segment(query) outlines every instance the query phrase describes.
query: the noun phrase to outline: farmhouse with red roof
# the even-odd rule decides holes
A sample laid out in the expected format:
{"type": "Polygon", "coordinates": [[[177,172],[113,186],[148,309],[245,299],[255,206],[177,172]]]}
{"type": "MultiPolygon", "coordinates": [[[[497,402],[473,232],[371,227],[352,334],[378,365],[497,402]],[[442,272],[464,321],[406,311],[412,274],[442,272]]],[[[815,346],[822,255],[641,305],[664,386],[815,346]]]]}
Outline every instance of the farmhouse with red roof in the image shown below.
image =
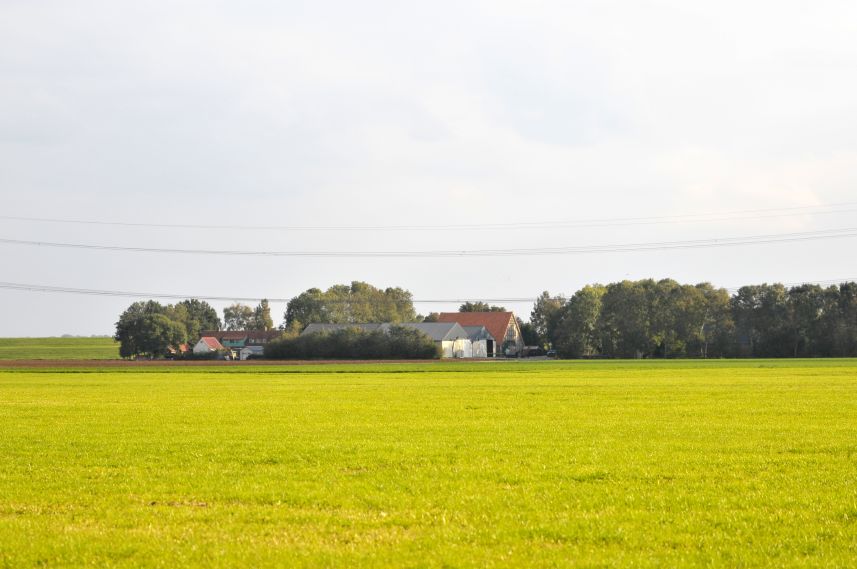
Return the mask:
{"type": "Polygon", "coordinates": [[[441,313],[438,318],[438,322],[457,323],[464,327],[483,326],[499,345],[495,348],[489,344],[487,357],[508,356],[516,357],[522,354],[524,347],[523,337],[516,318],[512,312],[456,312],[452,313],[441,313]]]}
{"type": "Polygon", "coordinates": [[[193,353],[198,355],[203,354],[208,354],[226,350],[224,346],[215,338],[207,336],[203,336],[193,348],[193,353]]]}
{"type": "Polygon", "coordinates": [[[229,331],[215,330],[205,330],[201,332],[201,336],[214,338],[220,342],[224,348],[235,350],[239,350],[245,347],[252,346],[263,346],[270,341],[276,339],[282,335],[282,331],[274,330],[270,331],[258,330],[229,331]]]}

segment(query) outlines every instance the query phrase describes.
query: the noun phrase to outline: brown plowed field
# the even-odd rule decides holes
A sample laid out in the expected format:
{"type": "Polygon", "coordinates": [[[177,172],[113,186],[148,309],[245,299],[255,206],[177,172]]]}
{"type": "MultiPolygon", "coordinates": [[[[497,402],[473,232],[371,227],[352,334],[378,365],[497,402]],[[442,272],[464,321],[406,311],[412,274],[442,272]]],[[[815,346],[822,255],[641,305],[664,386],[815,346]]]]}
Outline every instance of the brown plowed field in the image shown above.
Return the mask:
{"type": "MultiPolygon", "coordinates": [[[[194,366],[213,367],[268,366],[273,365],[278,366],[336,364],[373,364],[384,363],[389,364],[462,362],[460,359],[447,359],[445,360],[257,360],[235,361],[207,360],[53,360],[0,360],[0,368],[86,368],[115,367],[119,368],[128,367],[175,367],[194,366]]],[[[504,361],[501,359],[481,359],[467,358],[467,362],[484,361],[504,361]]]]}

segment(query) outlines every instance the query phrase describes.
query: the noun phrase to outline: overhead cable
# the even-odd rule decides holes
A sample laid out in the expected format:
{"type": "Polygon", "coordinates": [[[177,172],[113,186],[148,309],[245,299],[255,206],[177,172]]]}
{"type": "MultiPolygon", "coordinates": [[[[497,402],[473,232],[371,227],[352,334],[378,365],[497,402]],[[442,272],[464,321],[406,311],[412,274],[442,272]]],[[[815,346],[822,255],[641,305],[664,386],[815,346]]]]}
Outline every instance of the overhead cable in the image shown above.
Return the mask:
{"type": "MultiPolygon", "coordinates": [[[[151,299],[178,300],[193,299],[227,302],[257,302],[262,301],[288,303],[292,298],[227,296],[209,295],[141,292],[80,288],[9,282],[0,282],[0,290],[12,290],[29,292],[52,293],[93,296],[151,299]]],[[[435,299],[399,299],[386,302],[376,302],[364,300],[342,299],[313,299],[320,304],[385,304],[410,301],[415,304],[457,304],[481,302],[490,304],[535,302],[543,297],[514,297],[492,298],[471,297],[469,298],[435,299]]],[[[786,283],[778,283],[788,288],[808,284],[813,284],[822,286],[839,284],[849,282],[857,282],[857,278],[845,278],[814,281],[806,281],[786,283]]],[[[722,289],[732,293],[738,292],[741,287],[714,287],[716,291],[722,289]]],[[[569,297],[563,296],[548,297],[548,300],[566,301],[569,297]]]]}
{"type": "MultiPolygon", "coordinates": [[[[229,302],[257,302],[264,299],[270,302],[289,302],[292,298],[255,297],[175,294],[79,288],[8,282],[0,282],[0,289],[38,292],[72,294],[98,296],[176,300],[194,299],[229,302]]],[[[402,298],[378,303],[384,304],[410,301],[414,303],[443,304],[475,302],[497,303],[532,302],[536,298],[522,297],[512,297],[508,298],[497,298],[417,299],[402,298]]],[[[373,301],[346,299],[316,299],[319,304],[373,304],[373,301]]]]}
{"type": "Polygon", "coordinates": [[[286,257],[349,258],[425,258],[534,256],[573,255],[597,253],[618,253],[728,247],[850,238],[857,236],[857,227],[818,231],[676,241],[552,247],[460,250],[386,251],[289,251],[195,249],[155,247],[138,247],[113,245],[25,240],[0,238],[0,244],[26,246],[102,251],[191,255],[286,257]]]}
{"type": "Polygon", "coordinates": [[[842,214],[857,212],[857,201],[806,206],[739,210],[693,214],[681,214],[657,216],[528,221],[501,223],[467,224],[349,225],[256,225],[164,223],[20,216],[0,215],[0,220],[30,222],[140,228],[248,231],[438,231],[464,230],[468,231],[489,230],[502,230],[610,227],[637,225],[653,225],[677,223],[694,223],[759,219],[812,215],[842,214]]]}

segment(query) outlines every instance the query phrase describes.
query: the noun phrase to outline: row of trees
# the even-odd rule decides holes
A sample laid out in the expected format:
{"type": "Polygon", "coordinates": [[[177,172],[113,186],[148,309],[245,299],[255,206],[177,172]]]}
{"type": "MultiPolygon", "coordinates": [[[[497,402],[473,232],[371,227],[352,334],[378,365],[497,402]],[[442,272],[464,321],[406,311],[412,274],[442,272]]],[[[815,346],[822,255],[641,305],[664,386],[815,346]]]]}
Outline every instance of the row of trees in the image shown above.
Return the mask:
{"type": "Polygon", "coordinates": [[[439,358],[438,347],[430,337],[419,331],[399,326],[392,326],[386,333],[380,330],[366,331],[359,328],[350,328],[329,332],[322,332],[300,336],[285,337],[271,342],[265,346],[264,354],[266,359],[428,359],[439,358]]]}
{"type": "Polygon", "coordinates": [[[781,284],[767,284],[742,287],[733,295],[708,283],[684,285],[670,279],[656,281],[649,279],[583,287],[570,298],[554,297],[545,291],[537,300],[531,315],[531,325],[541,341],[552,344],[562,357],[788,357],[857,356],[857,282],[823,288],[817,285],[804,285],[788,288],[781,284]]]}
{"type": "MultiPolygon", "coordinates": [[[[171,348],[175,348],[184,343],[198,340],[203,330],[220,330],[223,326],[216,310],[206,302],[196,299],[188,299],[172,305],[163,305],[153,300],[133,303],[121,314],[116,326],[115,340],[120,342],[120,356],[125,357],[147,356],[152,357],[162,356],[171,348]]],[[[255,309],[237,303],[224,309],[224,318],[228,330],[273,330],[273,324],[267,300],[263,300],[255,309]]]]}
{"type": "MultiPolygon", "coordinates": [[[[857,282],[833,286],[804,285],[788,288],[780,284],[744,286],[733,295],[708,283],[689,285],[666,279],[658,281],[648,279],[585,286],[569,298],[542,293],[535,303],[529,323],[520,322],[526,345],[550,344],[564,357],[778,357],[857,356],[857,282]]],[[[224,309],[223,323],[214,309],[204,301],[190,299],[169,306],[153,301],[135,303],[123,312],[115,328],[121,356],[159,356],[170,347],[198,339],[202,330],[272,330],[274,326],[266,299],[254,308],[236,303],[224,309]]],[[[282,328],[288,340],[294,340],[305,325],[316,322],[349,323],[380,322],[402,323],[437,320],[436,313],[424,318],[415,312],[411,292],[398,288],[380,289],[356,280],[349,285],[336,285],[324,291],[312,288],[289,301],[282,328]]],[[[283,357],[299,353],[306,357],[338,357],[315,346],[312,339],[279,344],[283,357]]],[[[388,355],[375,339],[349,333],[338,339],[337,353],[352,353],[357,339],[375,342],[378,355],[340,356],[375,358],[408,356],[401,354],[388,355]]],[[[468,301],[459,311],[504,311],[503,307],[468,301]]]]}

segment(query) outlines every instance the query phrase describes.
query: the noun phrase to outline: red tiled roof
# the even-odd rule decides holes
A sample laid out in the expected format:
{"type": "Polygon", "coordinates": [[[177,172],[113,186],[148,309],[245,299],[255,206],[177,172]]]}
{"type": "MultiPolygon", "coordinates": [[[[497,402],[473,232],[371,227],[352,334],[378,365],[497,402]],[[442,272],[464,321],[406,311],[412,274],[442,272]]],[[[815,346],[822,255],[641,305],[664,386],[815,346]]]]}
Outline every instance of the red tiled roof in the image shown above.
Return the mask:
{"type": "Polygon", "coordinates": [[[201,338],[201,341],[205,343],[208,347],[214,350],[222,350],[226,349],[223,346],[216,338],[206,336],[201,338]]]}
{"type": "Polygon", "coordinates": [[[439,313],[438,322],[449,323],[456,322],[462,326],[484,326],[493,337],[498,344],[503,344],[510,322],[514,317],[513,312],[455,312],[453,313],[439,313]]]}

